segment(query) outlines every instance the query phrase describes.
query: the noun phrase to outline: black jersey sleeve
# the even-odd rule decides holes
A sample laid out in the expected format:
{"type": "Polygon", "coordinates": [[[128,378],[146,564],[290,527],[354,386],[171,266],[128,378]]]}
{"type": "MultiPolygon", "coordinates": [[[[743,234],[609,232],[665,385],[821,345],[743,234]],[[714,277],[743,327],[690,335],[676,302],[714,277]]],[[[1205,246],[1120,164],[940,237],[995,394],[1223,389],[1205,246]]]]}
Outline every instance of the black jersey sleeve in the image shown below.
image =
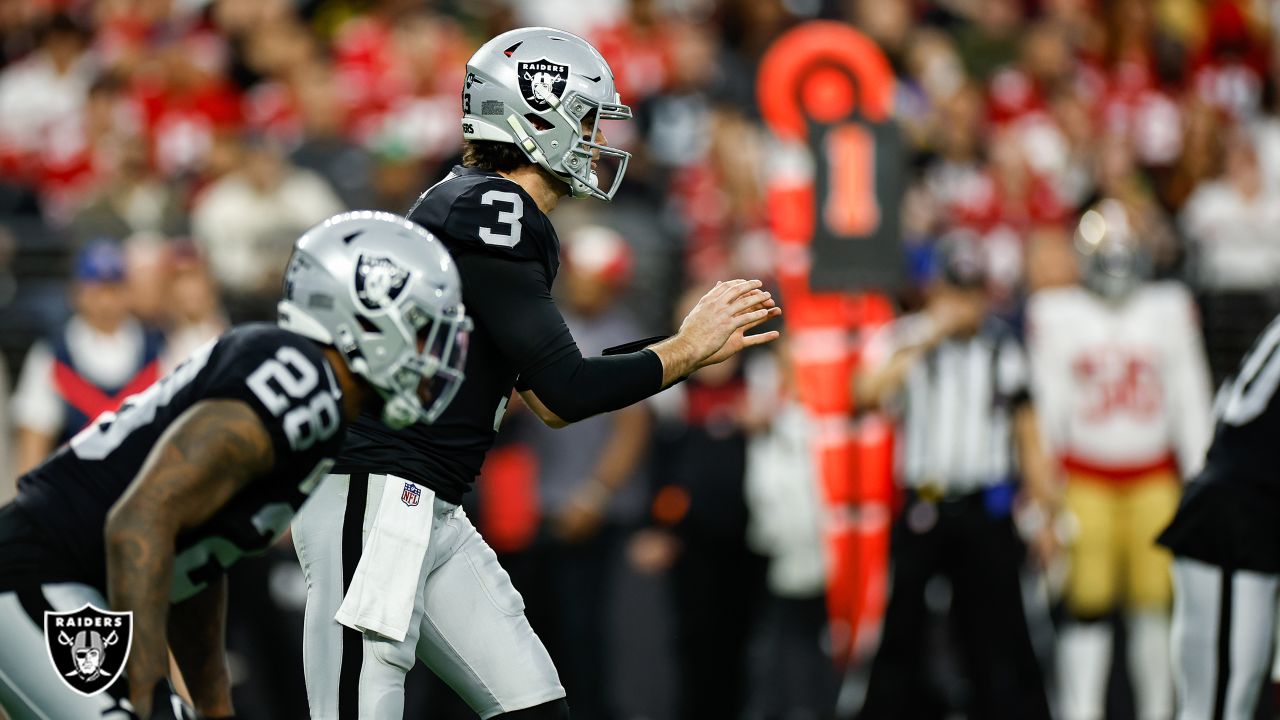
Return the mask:
{"type": "Polygon", "coordinates": [[[662,389],[663,366],[656,353],[647,348],[637,352],[603,357],[585,358],[579,354],[564,357],[548,365],[523,383],[536,394],[541,401],[559,417],[569,422],[575,422],[600,413],[618,410],[650,397],[662,389]]]}
{"type": "Polygon", "coordinates": [[[570,422],[630,405],[660,391],[663,373],[661,363],[654,351],[646,350],[607,357],[584,358],[554,302],[543,270],[536,262],[515,262],[491,256],[475,255],[458,257],[458,267],[468,292],[467,307],[479,327],[485,328],[508,361],[518,370],[517,390],[533,390],[540,400],[559,417],[570,422]]]}
{"type": "Polygon", "coordinates": [[[305,338],[278,328],[266,328],[255,332],[236,333],[224,339],[215,350],[205,398],[239,399],[251,407],[271,436],[277,465],[304,454],[318,451],[325,455],[337,453],[342,436],[341,389],[319,348],[305,338]]]}

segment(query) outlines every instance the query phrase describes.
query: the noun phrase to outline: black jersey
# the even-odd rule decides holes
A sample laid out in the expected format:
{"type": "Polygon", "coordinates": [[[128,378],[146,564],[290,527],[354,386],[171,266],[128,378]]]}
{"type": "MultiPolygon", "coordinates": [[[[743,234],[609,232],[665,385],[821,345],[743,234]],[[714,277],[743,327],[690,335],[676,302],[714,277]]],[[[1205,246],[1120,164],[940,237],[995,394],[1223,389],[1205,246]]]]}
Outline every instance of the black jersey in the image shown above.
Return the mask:
{"type": "Polygon", "coordinates": [[[1186,488],[1178,513],[1158,541],[1181,555],[1220,565],[1271,573],[1280,572],[1280,463],[1280,323],[1278,316],[1263,332],[1242,361],[1237,374],[1224,383],[1215,401],[1216,427],[1202,472],[1186,488]]]}
{"type": "Polygon", "coordinates": [[[131,483],[165,430],[198,401],[214,399],[242,400],[252,408],[269,432],[274,449],[275,466],[271,475],[249,484],[200,526],[181,533],[177,541],[171,597],[174,602],[192,596],[243,555],[265,550],[286,528],[295,511],[332,464],[342,444],[341,388],[318,343],[273,325],[259,324],[238,327],[194,353],[192,357],[146,390],[128,398],[117,412],[102,415],[41,465],[20,479],[17,502],[57,556],[67,558],[73,579],[106,589],[104,530],[107,513],[131,483]]]}
{"type": "Polygon", "coordinates": [[[417,425],[393,432],[371,415],[362,416],[353,426],[335,472],[371,472],[395,474],[425,485],[450,502],[459,502],[478,473],[494,439],[513,387],[522,386],[519,380],[578,350],[553,303],[550,291],[559,267],[559,239],[550,221],[521,186],[493,172],[455,166],[451,175],[424,192],[407,217],[425,227],[445,245],[456,262],[462,280],[463,302],[474,322],[465,369],[466,379],[450,405],[432,425],[417,425]],[[526,309],[540,303],[539,321],[530,323],[526,309]]]}

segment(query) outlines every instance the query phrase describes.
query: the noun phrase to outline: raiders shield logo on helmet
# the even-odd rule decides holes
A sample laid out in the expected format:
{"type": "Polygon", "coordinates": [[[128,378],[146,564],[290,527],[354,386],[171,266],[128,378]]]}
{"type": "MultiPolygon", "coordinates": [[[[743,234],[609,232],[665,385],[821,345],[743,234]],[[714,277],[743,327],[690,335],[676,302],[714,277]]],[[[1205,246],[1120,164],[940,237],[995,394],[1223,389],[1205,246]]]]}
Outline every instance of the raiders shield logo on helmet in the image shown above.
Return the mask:
{"type": "Polygon", "coordinates": [[[518,63],[519,84],[523,98],[530,107],[538,111],[546,111],[551,105],[551,101],[560,99],[565,89],[569,71],[569,66],[542,60],[518,63]]]}
{"type": "Polygon", "coordinates": [[[130,650],[132,637],[132,612],[115,612],[103,610],[87,603],[78,610],[67,612],[44,612],[44,624],[46,645],[53,668],[65,684],[76,693],[88,697],[103,692],[123,674],[130,650]]]}
{"type": "Polygon", "coordinates": [[[409,278],[409,272],[386,257],[361,255],[358,261],[355,280],[356,294],[361,303],[370,310],[384,309],[394,303],[404,289],[409,278]]]}

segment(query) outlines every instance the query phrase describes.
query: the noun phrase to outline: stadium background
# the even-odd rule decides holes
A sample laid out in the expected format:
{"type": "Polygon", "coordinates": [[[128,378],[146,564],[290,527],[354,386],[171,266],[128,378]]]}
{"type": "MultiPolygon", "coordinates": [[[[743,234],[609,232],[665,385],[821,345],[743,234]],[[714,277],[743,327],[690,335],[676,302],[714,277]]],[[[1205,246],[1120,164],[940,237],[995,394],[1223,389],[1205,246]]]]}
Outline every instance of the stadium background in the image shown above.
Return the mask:
{"type": "MultiPolygon", "coordinates": [[[[1016,323],[1029,293],[1074,280],[1071,234],[1081,211],[1099,197],[1117,197],[1142,214],[1158,276],[1186,282],[1197,296],[1215,383],[1280,306],[1280,147],[1274,30],[1280,3],[1257,0],[669,0],[367,2],[263,0],[11,0],[0,5],[0,352],[0,385],[14,386],[31,342],[59,329],[71,312],[77,253],[104,237],[122,245],[127,271],[123,292],[132,315],[169,333],[172,357],[228,322],[269,318],[289,243],[303,228],[345,207],[401,211],[457,161],[462,64],[483,39],[514,26],[549,25],[583,34],[609,59],[636,122],[609,129],[611,142],[636,154],[621,193],[614,204],[568,202],[554,217],[562,237],[583,252],[569,267],[598,285],[594,303],[642,335],[668,331],[685,290],[724,277],[768,276],[788,301],[806,292],[795,250],[794,175],[813,177],[768,105],[783,91],[759,68],[774,42],[806,20],[837,20],[873,41],[888,61],[881,79],[865,80],[859,122],[894,128],[892,153],[878,144],[877,179],[895,167],[901,227],[876,239],[875,265],[902,276],[881,294],[840,296],[835,319],[817,320],[790,341],[809,409],[826,418],[852,418],[847,399],[814,404],[813,387],[836,395],[855,360],[862,330],[919,305],[937,243],[959,235],[981,243],[997,311],[1016,323]],[[866,93],[885,92],[884,118],[868,118],[866,93]]],[[[843,680],[796,691],[846,715],[855,710],[883,599],[886,511],[891,509],[885,424],[876,417],[841,423],[821,460],[805,472],[828,505],[811,519],[822,526],[828,593],[780,600],[747,527],[759,527],[761,506],[746,495],[748,437],[761,423],[750,362],[645,410],[644,444],[627,497],[610,515],[611,538],[597,532],[581,543],[605,557],[609,637],[599,684],[620,718],[671,718],[690,693],[709,699],[717,717],[789,717],[772,693],[790,662],[843,680]],[[788,619],[810,612],[816,601],[832,619],[822,640],[788,619]],[[721,634],[690,645],[681,634],[692,620],[720,620],[721,634]],[[832,463],[854,466],[850,487],[832,487],[832,463]]],[[[300,577],[288,546],[235,574],[232,641],[240,717],[300,717],[300,577]]],[[[524,590],[538,575],[536,556],[547,515],[545,451],[549,441],[516,412],[509,420],[471,508],[524,590]]],[[[411,705],[449,716],[447,692],[414,674],[411,705]]],[[[592,590],[563,586],[546,591],[569,617],[592,590]]],[[[937,684],[962,696],[963,677],[942,661],[937,684]]],[[[0,498],[13,491],[13,443],[0,470],[0,498]]],[[[1046,609],[1032,605],[1038,640],[1052,642],[1046,609]]],[[[0,442],[19,433],[0,400],[0,442]]],[[[1124,717],[1128,705],[1122,681],[1113,692],[1113,716],[1124,717]]],[[[817,157],[838,167],[858,158],[817,157]]],[[[827,265],[838,285],[846,267],[827,265]]]]}

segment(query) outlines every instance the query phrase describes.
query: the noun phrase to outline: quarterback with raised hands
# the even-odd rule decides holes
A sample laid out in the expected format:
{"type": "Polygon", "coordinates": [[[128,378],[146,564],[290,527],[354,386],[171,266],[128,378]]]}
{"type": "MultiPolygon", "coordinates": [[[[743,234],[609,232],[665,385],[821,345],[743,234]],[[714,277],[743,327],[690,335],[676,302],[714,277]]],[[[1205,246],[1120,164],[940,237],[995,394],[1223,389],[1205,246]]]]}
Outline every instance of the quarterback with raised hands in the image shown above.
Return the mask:
{"type": "Polygon", "coordinates": [[[399,719],[403,711],[404,676],[420,658],[483,718],[567,718],[568,704],[554,665],[524,616],[524,603],[492,551],[458,507],[492,445],[513,387],[543,422],[556,427],[641,401],[698,369],[778,337],[777,331],[745,334],[781,311],[756,280],[730,280],[711,287],[672,338],[642,340],[588,359],[582,356],[550,294],[559,264],[559,240],[547,215],[566,196],[611,200],[622,180],[630,154],[609,146],[602,123],[631,117],[616,91],[612,71],[598,51],[576,35],[548,28],[523,28],[491,38],[468,61],[462,98],[463,164],[423,194],[408,214],[442,241],[454,257],[464,284],[464,301],[475,322],[466,367],[467,382],[433,427],[392,431],[365,417],[354,425],[333,477],[294,522],[294,537],[308,585],[304,659],[311,716],[318,720],[399,719]]]}
{"type": "Polygon", "coordinates": [[[398,429],[439,416],[461,384],[469,322],[463,311],[459,276],[446,250],[423,229],[394,214],[363,212],[334,216],[298,239],[286,275],[279,324],[241,325],[202,348],[170,374],[94,422],[44,463],[20,479],[18,497],[0,512],[0,700],[10,719],[161,718],[187,712],[171,694],[168,683],[170,647],[201,717],[228,717],[233,714],[225,653],[226,569],[244,555],[263,551],[285,531],[292,516],[326,474],[342,444],[347,425],[363,411],[398,429]],[[89,604],[113,617],[132,613],[132,628],[118,622],[107,629],[81,621],[56,634],[48,621],[89,604]],[[52,660],[55,649],[76,662],[67,673],[52,660]]]}

